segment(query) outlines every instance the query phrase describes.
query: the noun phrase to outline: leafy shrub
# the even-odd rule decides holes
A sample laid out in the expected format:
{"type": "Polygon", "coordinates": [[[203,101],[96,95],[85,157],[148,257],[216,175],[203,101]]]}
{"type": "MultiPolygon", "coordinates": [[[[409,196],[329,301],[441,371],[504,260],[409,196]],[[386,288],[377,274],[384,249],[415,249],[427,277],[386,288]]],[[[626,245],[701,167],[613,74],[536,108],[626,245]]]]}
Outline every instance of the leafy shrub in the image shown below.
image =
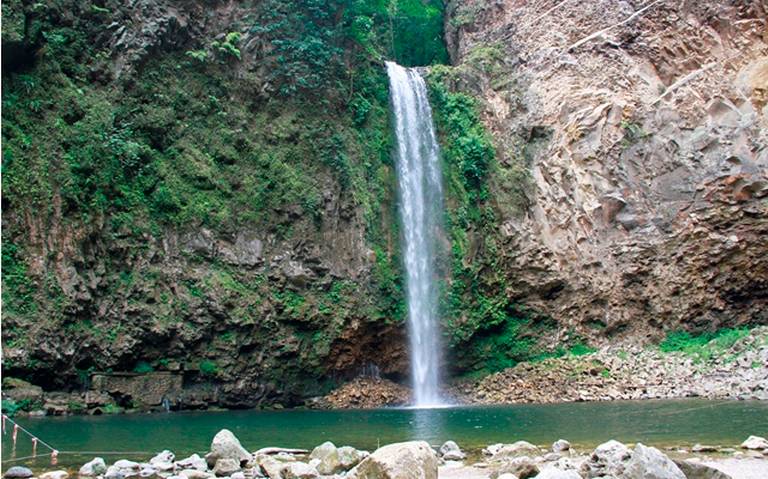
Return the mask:
{"type": "Polygon", "coordinates": [[[204,360],[199,363],[199,369],[202,375],[207,376],[214,376],[219,372],[218,366],[216,363],[210,360],[204,360]]]}
{"type": "Polygon", "coordinates": [[[240,41],[242,36],[241,32],[230,32],[226,34],[224,41],[213,41],[211,44],[212,49],[224,57],[234,57],[240,60],[241,58],[241,52],[238,47],[240,41]]]}
{"type": "Polygon", "coordinates": [[[139,361],[134,368],[133,372],[144,374],[149,373],[154,371],[154,369],[148,362],[144,361],[139,361]]]}
{"type": "Polygon", "coordinates": [[[12,418],[18,411],[22,409],[21,405],[13,400],[9,399],[2,399],[2,412],[12,418]]]}

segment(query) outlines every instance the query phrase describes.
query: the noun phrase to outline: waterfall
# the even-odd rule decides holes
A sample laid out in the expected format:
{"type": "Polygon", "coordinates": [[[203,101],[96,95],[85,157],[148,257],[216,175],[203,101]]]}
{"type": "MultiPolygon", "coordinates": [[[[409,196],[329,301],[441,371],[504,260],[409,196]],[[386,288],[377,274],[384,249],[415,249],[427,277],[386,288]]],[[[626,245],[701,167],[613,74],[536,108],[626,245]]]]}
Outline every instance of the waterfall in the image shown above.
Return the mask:
{"type": "Polygon", "coordinates": [[[442,403],[439,392],[441,354],[440,335],[438,316],[438,288],[436,272],[437,245],[440,237],[443,212],[443,199],[439,153],[425,82],[416,69],[408,69],[391,62],[387,62],[396,141],[395,157],[398,181],[399,207],[402,229],[402,245],[406,278],[406,298],[408,310],[408,328],[411,370],[415,406],[438,405],[442,403]]]}

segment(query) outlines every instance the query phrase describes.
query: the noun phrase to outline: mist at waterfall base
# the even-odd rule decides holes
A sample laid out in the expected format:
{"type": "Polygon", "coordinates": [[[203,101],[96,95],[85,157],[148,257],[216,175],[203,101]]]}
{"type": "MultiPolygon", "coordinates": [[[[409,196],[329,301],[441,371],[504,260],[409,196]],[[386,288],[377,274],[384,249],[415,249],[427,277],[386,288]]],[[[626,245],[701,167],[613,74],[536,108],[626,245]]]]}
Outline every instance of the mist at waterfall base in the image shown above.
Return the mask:
{"type": "Polygon", "coordinates": [[[439,393],[441,352],[438,312],[438,284],[436,278],[437,243],[441,230],[441,221],[443,214],[443,197],[439,150],[424,80],[415,69],[403,67],[392,62],[386,63],[390,86],[390,98],[396,142],[394,153],[397,173],[399,209],[402,231],[402,246],[406,279],[406,294],[413,403],[415,407],[439,407],[445,404],[439,393]]]}

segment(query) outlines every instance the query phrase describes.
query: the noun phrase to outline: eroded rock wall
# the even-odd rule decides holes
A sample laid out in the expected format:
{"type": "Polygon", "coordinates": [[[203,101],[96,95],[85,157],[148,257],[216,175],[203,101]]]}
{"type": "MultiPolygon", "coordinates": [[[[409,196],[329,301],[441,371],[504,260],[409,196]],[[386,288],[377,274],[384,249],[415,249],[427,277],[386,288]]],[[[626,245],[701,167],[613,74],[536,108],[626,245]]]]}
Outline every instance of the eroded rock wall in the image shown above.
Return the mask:
{"type": "Polygon", "coordinates": [[[553,342],[572,332],[601,341],[617,334],[659,338],[663,330],[682,328],[696,330],[768,322],[768,108],[768,35],[765,4],[759,1],[564,1],[482,0],[451,3],[446,21],[447,41],[454,62],[463,73],[454,86],[484,98],[484,121],[496,139],[501,172],[509,168],[515,145],[523,142],[532,178],[523,212],[502,201],[497,201],[508,295],[557,319],[559,326],[553,342]],[[488,49],[503,52],[490,63],[488,49]]]}

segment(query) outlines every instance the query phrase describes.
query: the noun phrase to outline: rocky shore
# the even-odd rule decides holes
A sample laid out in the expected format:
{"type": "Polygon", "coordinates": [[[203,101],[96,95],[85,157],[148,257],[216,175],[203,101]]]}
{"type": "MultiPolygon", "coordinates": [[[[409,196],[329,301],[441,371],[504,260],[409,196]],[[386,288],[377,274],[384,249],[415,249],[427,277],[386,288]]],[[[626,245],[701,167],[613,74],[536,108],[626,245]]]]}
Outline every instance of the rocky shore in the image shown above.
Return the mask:
{"type": "MultiPolygon", "coordinates": [[[[642,347],[630,343],[607,346],[586,354],[569,354],[536,362],[526,362],[476,380],[459,380],[449,387],[447,394],[460,404],[477,404],[553,403],[558,402],[663,399],[698,397],[713,399],[768,400],[768,326],[759,326],[734,338],[714,339],[708,343],[681,351],[664,352],[658,345],[642,347]]],[[[408,401],[408,393],[400,385],[384,380],[360,379],[346,384],[317,403],[326,407],[341,408],[358,408],[402,405],[408,401]]]]}
{"type": "Polygon", "coordinates": [[[421,440],[384,445],[371,453],[346,446],[338,447],[327,441],[312,450],[266,447],[250,453],[230,430],[222,429],[212,440],[209,452],[203,457],[197,454],[178,460],[172,451],[164,450],[144,463],[121,459],[108,466],[102,457],[97,457],[83,465],[76,472],[64,470],[34,472],[26,467],[16,466],[3,471],[5,479],[66,479],[72,475],[84,479],[126,479],[132,477],[167,479],[343,479],[428,479],[447,478],[486,479],[578,479],[604,477],[619,479],[744,479],[768,476],[768,439],[752,435],[741,444],[739,450],[697,444],[691,450],[677,449],[666,452],[640,443],[629,446],[614,440],[603,443],[590,452],[578,450],[563,438],[548,446],[538,446],[525,441],[487,446],[478,453],[467,453],[451,440],[436,448],[421,440]]]}
{"type": "Polygon", "coordinates": [[[632,344],[608,346],[593,353],[579,356],[570,355],[535,363],[524,363],[474,382],[459,384],[453,389],[459,402],[488,404],[497,403],[546,403],[570,401],[592,401],[683,398],[688,397],[700,397],[712,399],[768,399],[768,327],[759,327],[733,342],[715,340],[687,351],[664,352],[658,347],[643,348],[632,344]]]}

